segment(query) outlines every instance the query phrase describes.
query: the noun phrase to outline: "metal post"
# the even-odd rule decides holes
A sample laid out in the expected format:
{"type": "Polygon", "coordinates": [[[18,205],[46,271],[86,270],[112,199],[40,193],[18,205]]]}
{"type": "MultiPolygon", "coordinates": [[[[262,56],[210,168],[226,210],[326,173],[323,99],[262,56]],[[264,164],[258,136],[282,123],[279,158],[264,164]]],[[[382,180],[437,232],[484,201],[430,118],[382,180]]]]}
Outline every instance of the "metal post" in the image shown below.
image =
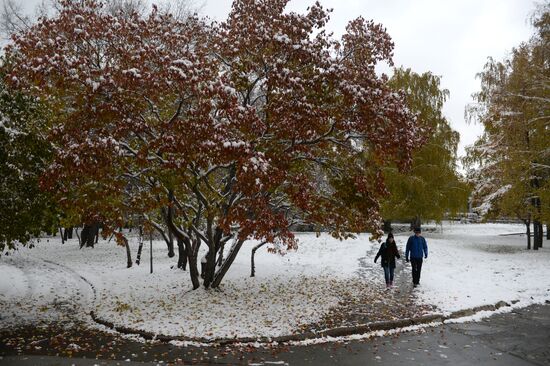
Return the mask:
{"type": "Polygon", "coordinates": [[[153,271],[153,257],[152,240],[152,230],[150,233],[150,272],[152,275],[153,271]]]}

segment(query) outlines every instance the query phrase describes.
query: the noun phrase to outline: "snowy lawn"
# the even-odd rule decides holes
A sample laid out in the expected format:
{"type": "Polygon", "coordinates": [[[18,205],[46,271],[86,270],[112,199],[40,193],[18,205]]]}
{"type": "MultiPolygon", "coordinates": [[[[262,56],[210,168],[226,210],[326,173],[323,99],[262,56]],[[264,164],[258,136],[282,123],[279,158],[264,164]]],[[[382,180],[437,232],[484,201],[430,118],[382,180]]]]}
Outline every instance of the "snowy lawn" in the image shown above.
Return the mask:
{"type": "MultiPolygon", "coordinates": [[[[250,251],[254,243],[245,244],[225,279],[221,291],[190,290],[190,282],[187,272],[173,268],[178,258],[167,258],[165,243],[158,241],[153,242],[154,274],[149,274],[149,243],[144,246],[141,265],[126,270],[126,256],[124,248],[102,241],[93,249],[79,249],[75,240],[62,245],[57,238],[43,240],[32,249],[24,249],[0,258],[0,329],[15,323],[25,323],[46,320],[78,319],[89,321],[88,311],[93,310],[99,317],[118,324],[167,335],[213,338],[286,335],[300,330],[302,326],[319,321],[344,298],[360,294],[363,299],[373,298],[372,306],[385,299],[377,299],[383,286],[382,269],[372,262],[379,244],[369,242],[367,234],[341,243],[327,235],[319,237],[309,234],[297,234],[300,244],[298,251],[282,256],[268,253],[265,247],[256,252],[256,278],[250,278],[250,251]]],[[[545,240],[545,247],[538,252],[525,251],[525,236],[498,236],[502,234],[523,232],[521,225],[482,224],[478,225],[445,224],[442,230],[438,225],[435,232],[424,232],[431,253],[422,270],[421,286],[414,290],[417,302],[436,305],[441,311],[451,311],[501,301],[520,300],[520,306],[550,299],[550,243],[545,240]]],[[[398,245],[402,251],[408,235],[396,235],[398,245]]],[[[137,237],[131,243],[134,261],[137,248],[137,237]]],[[[410,279],[408,266],[402,278],[410,279]]]]}
{"type": "MultiPolygon", "coordinates": [[[[242,248],[237,259],[225,278],[221,290],[192,290],[188,274],[174,267],[178,258],[167,258],[165,242],[153,241],[154,274],[149,274],[149,243],[144,246],[141,265],[127,269],[125,249],[112,243],[101,242],[93,249],[79,249],[75,240],[62,245],[57,238],[42,241],[32,249],[22,249],[12,255],[0,258],[0,270],[2,281],[0,299],[0,314],[8,314],[0,318],[0,327],[24,320],[32,321],[33,317],[57,319],[62,315],[46,306],[51,303],[66,302],[75,303],[72,310],[82,303],[82,318],[90,310],[94,310],[98,317],[122,325],[163,334],[206,338],[219,337],[274,336],[291,334],[304,325],[318,321],[349,292],[368,291],[368,286],[356,274],[360,259],[373,247],[367,235],[360,235],[357,239],[340,242],[327,235],[297,234],[300,239],[300,249],[282,256],[268,253],[265,247],[256,253],[256,277],[250,278],[250,250],[257,243],[251,242],[242,248]],[[98,297],[88,302],[73,295],[75,287],[81,293],[91,293],[90,286],[71,271],[75,271],[94,285],[98,297]],[[52,263],[62,264],[57,274],[59,278],[70,277],[74,282],[69,292],[55,282],[56,268],[52,263]],[[45,287],[37,269],[45,258],[50,285],[38,294],[37,290],[45,287]],[[44,309],[37,314],[34,310],[38,307],[44,309]],[[7,311],[1,306],[14,309],[7,311]],[[27,314],[23,319],[19,314],[27,314]]],[[[137,247],[137,237],[131,244],[134,261],[137,247]]]]}
{"type": "Polygon", "coordinates": [[[493,304],[502,300],[508,302],[519,300],[518,306],[527,306],[534,303],[543,303],[550,298],[550,241],[544,240],[544,247],[536,251],[526,249],[526,235],[501,235],[525,232],[525,225],[497,224],[459,224],[455,223],[437,227],[437,232],[425,233],[429,248],[429,257],[423,264],[421,283],[417,295],[420,301],[433,304],[443,311],[453,311],[488,304],[493,304]]]}

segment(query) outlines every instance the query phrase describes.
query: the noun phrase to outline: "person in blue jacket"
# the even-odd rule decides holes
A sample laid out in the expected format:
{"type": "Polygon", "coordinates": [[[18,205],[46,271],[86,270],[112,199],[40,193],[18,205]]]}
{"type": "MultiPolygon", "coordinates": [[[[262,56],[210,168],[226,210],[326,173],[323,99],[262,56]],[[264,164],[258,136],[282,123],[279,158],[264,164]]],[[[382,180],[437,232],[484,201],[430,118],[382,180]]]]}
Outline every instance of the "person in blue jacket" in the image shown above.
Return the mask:
{"type": "Polygon", "coordinates": [[[412,274],[413,284],[415,288],[419,285],[421,270],[422,269],[423,257],[427,259],[428,253],[428,249],[426,240],[421,234],[421,230],[418,226],[414,230],[414,235],[409,237],[406,246],[406,252],[405,254],[406,262],[409,262],[409,253],[410,255],[410,260],[412,268],[412,274]]]}

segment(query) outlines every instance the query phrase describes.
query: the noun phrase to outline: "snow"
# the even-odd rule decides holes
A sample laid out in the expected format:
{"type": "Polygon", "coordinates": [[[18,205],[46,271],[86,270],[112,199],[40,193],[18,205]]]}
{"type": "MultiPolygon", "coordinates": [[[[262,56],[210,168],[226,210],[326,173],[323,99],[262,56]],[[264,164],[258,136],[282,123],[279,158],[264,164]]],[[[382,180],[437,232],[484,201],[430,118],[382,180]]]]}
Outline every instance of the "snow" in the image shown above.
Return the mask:
{"type": "Polygon", "coordinates": [[[491,209],[494,201],[502,197],[508,191],[512,188],[511,184],[500,187],[496,191],[491,193],[485,197],[483,203],[478,207],[476,207],[472,210],[477,213],[481,216],[485,216],[491,209]]]}
{"type": "MultiPolygon", "coordinates": [[[[9,255],[0,257],[0,329],[13,324],[62,319],[68,315],[85,320],[95,327],[88,314],[91,309],[101,318],[115,323],[160,334],[207,338],[287,335],[298,331],[302,325],[318,322],[347,292],[358,293],[383,284],[383,277],[379,265],[372,262],[379,243],[369,241],[366,233],[354,239],[339,241],[325,234],[297,233],[299,248],[284,255],[270,254],[265,246],[256,253],[256,277],[250,278],[250,249],[258,243],[251,241],[244,245],[219,290],[191,290],[188,273],[175,268],[177,258],[168,258],[165,242],[153,241],[154,274],[149,273],[149,242],[145,243],[140,265],[127,269],[125,249],[103,240],[93,249],[79,249],[76,239],[61,245],[59,238],[42,239],[33,249],[23,248],[9,255]]],[[[550,252],[548,243],[537,252],[525,250],[525,237],[517,235],[499,235],[524,232],[523,225],[505,224],[444,224],[443,229],[439,226],[424,226],[430,254],[423,267],[420,287],[414,290],[417,302],[436,305],[442,313],[498,302],[520,300],[511,307],[500,308],[497,312],[550,300],[550,252]]],[[[472,316],[452,321],[474,321],[496,312],[482,312],[472,316]]],[[[361,339],[392,333],[376,332],[365,335],[350,336],[343,340],[361,339]]],[[[395,235],[402,252],[408,235],[395,235]]],[[[138,237],[131,237],[132,256],[135,261],[138,237]]],[[[338,340],[329,337],[306,344],[338,340]]]]}
{"type": "Polygon", "coordinates": [[[27,281],[22,271],[15,267],[8,265],[0,263],[0,272],[2,275],[2,281],[0,281],[0,299],[4,300],[9,299],[11,300],[16,299],[21,299],[24,294],[28,286],[27,281]]]}
{"type": "Polygon", "coordinates": [[[185,72],[180,68],[179,67],[171,66],[168,68],[172,71],[173,71],[178,74],[181,78],[185,78],[186,76],[185,72]]]}
{"type": "Polygon", "coordinates": [[[524,307],[534,303],[541,303],[550,298],[550,251],[547,244],[538,251],[526,251],[526,237],[522,235],[500,235],[504,234],[519,234],[525,232],[525,225],[501,224],[457,224],[444,227],[442,232],[425,234],[429,248],[429,258],[423,263],[421,285],[418,289],[419,301],[436,305],[441,311],[448,312],[504,301],[509,302],[519,300],[524,307]]]}
{"type": "Polygon", "coordinates": [[[141,78],[141,76],[140,71],[136,68],[131,68],[129,69],[123,70],[122,73],[126,75],[127,74],[131,75],[136,78],[141,78]]]}
{"type": "Polygon", "coordinates": [[[242,147],[247,146],[246,142],[240,140],[238,141],[224,141],[223,143],[223,147],[226,148],[235,147],[233,148],[238,148],[242,147]]]}
{"type": "Polygon", "coordinates": [[[23,132],[18,130],[14,128],[8,127],[14,123],[12,123],[7,119],[3,116],[1,117],[0,118],[0,128],[3,129],[6,134],[11,138],[24,134],[23,132]]]}
{"type": "Polygon", "coordinates": [[[183,65],[189,68],[193,66],[193,63],[190,61],[186,59],[178,59],[171,62],[175,65],[183,65]]]}
{"type": "MultiPolygon", "coordinates": [[[[55,302],[81,303],[80,317],[86,319],[90,310],[94,310],[97,316],[117,324],[169,335],[184,335],[192,337],[276,336],[289,334],[297,330],[301,325],[316,322],[338,302],[359,265],[357,259],[364,256],[373,245],[364,234],[355,239],[341,242],[327,235],[298,234],[302,244],[298,250],[283,256],[268,253],[265,247],[256,253],[256,278],[250,278],[250,250],[257,242],[251,241],[243,248],[226,277],[220,290],[191,290],[188,273],[175,268],[176,258],[168,259],[165,242],[154,240],[154,273],[149,275],[147,243],[142,254],[142,265],[127,269],[125,250],[112,243],[101,242],[93,249],[79,249],[75,239],[62,245],[57,238],[39,242],[34,249],[22,249],[1,259],[0,278],[9,273],[13,277],[18,273],[19,282],[41,282],[44,289],[15,306],[14,293],[34,292],[36,286],[31,289],[22,285],[11,292],[10,299],[0,299],[0,314],[11,308],[6,316],[0,319],[0,328],[14,323],[43,319],[59,320],[59,313],[33,313],[37,305],[48,308],[55,302]],[[59,264],[69,268],[57,274],[47,269],[47,285],[34,269],[43,261],[59,264]],[[96,298],[92,299],[90,286],[79,275],[95,286],[96,298]],[[74,296],[74,291],[87,294],[88,303],[78,296],[74,296]],[[69,290],[57,282],[72,280],[69,290]],[[26,313],[26,318],[19,318],[16,313],[26,313]]],[[[132,238],[131,244],[134,261],[138,243],[137,238],[132,238]]],[[[360,281],[351,282],[350,286],[357,291],[365,284],[360,281]]]]}

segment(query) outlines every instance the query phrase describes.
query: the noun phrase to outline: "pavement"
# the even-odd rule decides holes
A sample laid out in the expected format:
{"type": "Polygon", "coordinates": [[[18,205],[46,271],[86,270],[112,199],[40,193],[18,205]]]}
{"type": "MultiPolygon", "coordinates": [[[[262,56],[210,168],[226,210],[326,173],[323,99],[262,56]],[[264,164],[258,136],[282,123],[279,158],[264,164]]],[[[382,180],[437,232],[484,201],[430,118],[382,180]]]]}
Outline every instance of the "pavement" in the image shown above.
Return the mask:
{"type": "Polygon", "coordinates": [[[37,335],[39,342],[30,340],[30,333],[36,334],[36,329],[27,329],[28,335],[21,329],[10,332],[0,331],[0,365],[143,365],[186,364],[209,365],[216,364],[239,365],[371,365],[512,365],[550,365],[550,305],[537,305],[516,310],[510,313],[497,315],[476,323],[450,324],[424,329],[419,332],[404,333],[361,341],[303,346],[283,346],[264,348],[246,347],[242,348],[228,347],[209,348],[179,347],[164,343],[144,343],[110,334],[82,329],[71,336],[71,329],[64,328],[63,338],[57,332],[62,330],[51,327],[43,329],[44,333],[37,335]],[[81,347],[77,351],[74,346],[69,358],[66,349],[77,341],[81,347]],[[58,340],[52,344],[52,339],[58,340]]]}

